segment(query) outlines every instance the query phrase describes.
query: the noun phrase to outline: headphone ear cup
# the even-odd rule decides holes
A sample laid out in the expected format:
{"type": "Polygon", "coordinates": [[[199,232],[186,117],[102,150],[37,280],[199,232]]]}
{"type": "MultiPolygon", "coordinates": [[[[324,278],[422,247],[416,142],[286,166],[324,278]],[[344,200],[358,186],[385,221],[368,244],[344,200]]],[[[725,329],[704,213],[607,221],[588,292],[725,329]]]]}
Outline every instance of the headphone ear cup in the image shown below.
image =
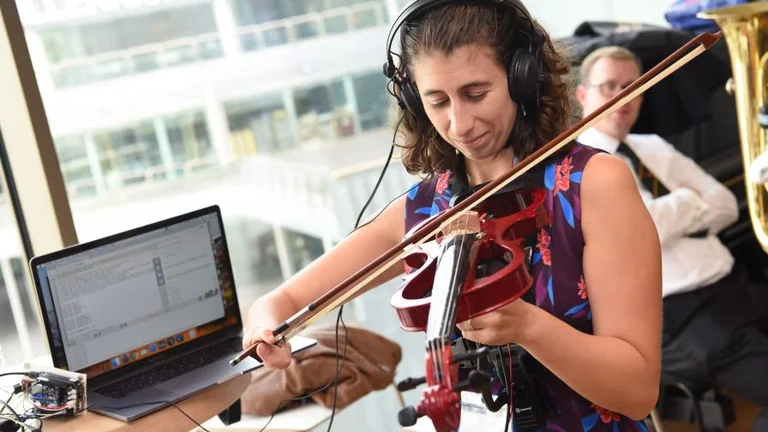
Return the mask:
{"type": "Polygon", "coordinates": [[[516,103],[526,105],[538,106],[540,69],[536,57],[530,53],[521,49],[517,49],[513,55],[508,70],[508,84],[510,96],[516,103]]]}
{"type": "Polygon", "coordinates": [[[417,89],[410,80],[406,79],[402,81],[401,90],[401,97],[404,104],[411,113],[421,121],[428,121],[423,104],[417,89]]]}

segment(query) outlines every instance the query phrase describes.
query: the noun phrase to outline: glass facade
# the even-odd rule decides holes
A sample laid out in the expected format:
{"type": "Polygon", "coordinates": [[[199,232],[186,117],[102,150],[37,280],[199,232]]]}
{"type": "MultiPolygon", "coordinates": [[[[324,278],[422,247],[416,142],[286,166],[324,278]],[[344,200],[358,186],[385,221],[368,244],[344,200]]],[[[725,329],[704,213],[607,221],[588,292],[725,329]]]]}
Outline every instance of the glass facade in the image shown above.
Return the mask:
{"type": "MultiPolygon", "coordinates": [[[[329,0],[282,1],[258,0],[174,0],[163,5],[106,13],[96,12],[83,19],[51,19],[51,24],[27,27],[28,37],[39,39],[35,68],[50,75],[54,87],[44,100],[52,118],[59,116],[57,97],[88,98],[96,105],[128,83],[162,94],[175,77],[191,77],[181,97],[160,98],[162,107],[139,102],[110,104],[105,109],[78,116],[76,128],[64,123],[64,132],[53,131],[59,165],[68,191],[79,240],[86,241],[210,204],[218,204],[223,208],[238,289],[244,306],[314,260],[345,235],[338,228],[352,226],[354,221],[331,209],[340,198],[355,216],[371,191],[364,178],[377,175],[389,143],[373,141],[350,157],[340,158],[346,142],[366,134],[381,132],[386,141],[390,101],[378,63],[358,61],[353,54],[342,68],[330,61],[289,82],[282,82],[279,67],[260,62],[271,52],[290,57],[304,46],[334,37],[334,41],[322,49],[349,50],[362,43],[372,52],[386,33],[390,12],[385,1],[329,0]],[[214,59],[222,67],[260,74],[266,67],[270,77],[227,89],[204,61],[214,59]],[[350,174],[333,174],[359,164],[372,164],[363,174],[353,167],[350,174]],[[355,33],[373,31],[376,36],[364,43],[355,33]],[[352,201],[333,190],[354,190],[352,201]],[[294,214],[285,219],[273,207],[294,214]]],[[[62,0],[53,10],[64,11],[71,3],[62,0]]],[[[39,6],[44,10],[53,3],[44,0],[39,6]]]]}
{"type": "MultiPolygon", "coordinates": [[[[223,107],[228,127],[227,151],[237,160],[260,154],[278,154],[313,141],[337,139],[388,126],[390,104],[384,92],[385,78],[377,69],[359,74],[349,75],[308,86],[299,87],[282,92],[261,94],[252,97],[225,101],[223,107]]],[[[148,118],[119,128],[95,131],[81,135],[56,137],[57,150],[63,174],[72,198],[108,193],[112,190],[155,181],[179,179],[204,169],[216,169],[219,165],[210,130],[209,121],[203,109],[192,109],[159,118],[148,118]]]]}
{"type": "Polygon", "coordinates": [[[272,94],[246,100],[231,101],[226,104],[226,113],[229,127],[231,151],[239,158],[256,154],[257,152],[272,153],[294,148],[295,144],[291,132],[292,127],[290,118],[281,94],[272,94]]]}
{"type": "Polygon", "coordinates": [[[109,20],[79,25],[65,25],[41,31],[40,36],[44,45],[46,57],[50,65],[54,83],[58,87],[82,85],[89,82],[114,78],[221,57],[222,52],[211,5],[206,3],[201,3],[134,16],[117,17],[109,20]]]}

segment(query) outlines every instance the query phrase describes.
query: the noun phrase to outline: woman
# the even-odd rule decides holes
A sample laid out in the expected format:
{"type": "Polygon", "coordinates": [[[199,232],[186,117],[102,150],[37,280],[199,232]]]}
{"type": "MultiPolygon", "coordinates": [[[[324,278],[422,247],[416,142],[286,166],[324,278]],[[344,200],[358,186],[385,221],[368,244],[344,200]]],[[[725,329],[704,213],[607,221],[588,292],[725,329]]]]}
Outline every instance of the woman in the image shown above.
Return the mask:
{"type": "MultiPolygon", "coordinates": [[[[659,383],[661,308],[660,248],[657,234],[626,163],[591,148],[574,144],[548,164],[544,178],[551,223],[538,233],[532,261],[536,304],[517,300],[497,310],[457,325],[466,339],[489,345],[519,344],[548,369],[542,378],[553,408],[547,419],[547,430],[560,431],[590,430],[623,431],[646,430],[642,423],[656,401],[659,383]]],[[[565,129],[570,111],[567,62],[556,52],[548,35],[522,12],[495,2],[455,3],[431,10],[401,27],[402,64],[398,77],[408,77],[418,91],[423,112],[398,105],[404,118],[403,164],[411,172],[427,175],[415,191],[389,205],[380,215],[272,292],[257,300],[249,310],[246,349],[258,340],[275,341],[269,330],[399,242],[407,230],[428,216],[417,209],[432,208],[432,214],[448,206],[452,188],[462,181],[454,173],[463,173],[470,188],[493,180],[565,129]],[[532,104],[520,96],[519,80],[507,80],[511,54],[520,49],[528,51],[536,34],[542,35],[544,78],[532,104]]],[[[289,347],[279,348],[263,344],[256,350],[269,367],[284,368],[290,363],[289,347]]],[[[381,276],[371,287],[401,274],[402,265],[381,276]]]]}

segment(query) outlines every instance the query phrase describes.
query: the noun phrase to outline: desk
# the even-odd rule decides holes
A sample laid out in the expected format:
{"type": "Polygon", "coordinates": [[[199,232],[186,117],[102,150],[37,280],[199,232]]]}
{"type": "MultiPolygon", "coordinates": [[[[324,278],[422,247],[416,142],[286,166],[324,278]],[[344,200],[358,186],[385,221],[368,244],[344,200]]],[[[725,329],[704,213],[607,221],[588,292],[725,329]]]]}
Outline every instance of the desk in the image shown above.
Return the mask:
{"type": "Polygon", "coordinates": [[[431,420],[427,417],[422,417],[418,419],[416,424],[412,426],[404,427],[402,432],[435,432],[435,429],[431,420]]]}
{"type": "MultiPolygon", "coordinates": [[[[243,414],[240,421],[226,427],[218,418],[214,418],[202,424],[207,429],[211,432],[227,432],[244,431],[255,432],[263,430],[263,432],[303,432],[308,431],[319,425],[330,418],[332,410],[324,407],[316,403],[309,403],[309,404],[283,411],[277,414],[269,422],[270,416],[261,416],[247,415],[243,414]],[[263,428],[267,425],[266,429],[263,428]]],[[[336,416],[340,413],[341,409],[336,409],[336,416]]]]}
{"type": "MultiPolygon", "coordinates": [[[[64,432],[68,431],[89,432],[135,432],[142,431],[165,432],[188,432],[196,429],[196,425],[172,405],[147,416],[131,422],[124,422],[96,413],[86,412],[73,417],[65,418],[51,418],[43,422],[43,432],[64,432]]],[[[178,403],[179,407],[187,414],[201,424],[207,420],[215,417],[240,398],[250,382],[250,373],[238,377],[218,386],[206,390],[197,395],[178,403]]]]}

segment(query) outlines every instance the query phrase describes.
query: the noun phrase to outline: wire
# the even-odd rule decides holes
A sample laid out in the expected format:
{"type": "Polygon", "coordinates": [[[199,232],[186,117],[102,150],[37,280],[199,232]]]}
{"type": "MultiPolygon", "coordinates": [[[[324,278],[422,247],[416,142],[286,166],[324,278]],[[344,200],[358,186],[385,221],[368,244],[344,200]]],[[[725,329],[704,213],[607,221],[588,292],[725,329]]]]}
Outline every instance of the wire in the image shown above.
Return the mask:
{"type": "MultiPolygon", "coordinates": [[[[330,432],[335,416],[337,404],[338,390],[338,379],[340,371],[339,365],[339,346],[338,331],[340,322],[344,325],[345,335],[344,357],[346,360],[346,352],[348,344],[348,333],[342,317],[344,304],[339,307],[336,325],[336,360],[337,366],[335,371],[333,401],[331,414],[327,431],[330,432]]],[[[368,199],[359,214],[356,221],[354,230],[357,230],[363,215],[373,199],[382,182],[393,155],[397,133],[405,115],[401,115],[396,125],[389,154],[378,179],[368,199]]],[[[378,212],[368,223],[376,219],[382,212],[378,212]]],[[[395,197],[387,206],[393,202],[396,198],[395,197]]]]}
{"type": "MultiPolygon", "coordinates": [[[[159,401],[151,401],[119,406],[97,405],[96,407],[107,409],[120,409],[132,407],[145,405],[162,404],[169,404],[173,406],[180,412],[198,427],[207,432],[211,432],[203,426],[197,421],[183,410],[176,402],[165,400],[159,401]]],[[[94,407],[90,407],[80,410],[76,411],[72,414],[88,411],[94,407]]],[[[45,417],[49,417],[57,414],[46,415],[45,417]]]]}
{"type": "MultiPolygon", "coordinates": [[[[340,305],[335,328],[336,358],[336,367],[334,377],[329,383],[307,395],[292,398],[288,398],[281,400],[262,429],[258,432],[263,432],[280,410],[284,403],[292,401],[301,401],[306,399],[325,390],[332,384],[334,385],[334,392],[331,415],[329,420],[328,431],[330,431],[334,420],[337,406],[338,386],[338,381],[339,375],[346,361],[346,354],[349,340],[347,328],[343,320],[343,311],[344,305],[340,305]],[[341,359],[339,353],[339,324],[343,325],[345,336],[344,353],[341,359]]],[[[360,226],[360,222],[366,210],[372,201],[383,180],[384,176],[394,154],[395,142],[399,128],[404,120],[404,114],[402,114],[396,124],[391,146],[389,154],[375,185],[368,199],[362,208],[358,215],[355,225],[350,234],[371,223],[379,217],[383,211],[387,208],[395,201],[418,186],[417,183],[391,200],[380,210],[364,224],[360,226]]]]}
{"type": "Polygon", "coordinates": [[[404,116],[401,116],[396,125],[391,147],[388,156],[381,173],[373,190],[358,216],[355,226],[350,234],[371,223],[387,208],[396,200],[413,189],[413,188],[418,186],[418,182],[391,200],[368,221],[362,225],[359,225],[365,211],[370,204],[384,177],[386,171],[393,156],[395,146],[394,141],[398,130],[402,123],[404,116]]]}
{"type": "Polygon", "coordinates": [[[330,431],[333,423],[337,404],[338,386],[338,379],[341,368],[339,368],[338,343],[338,326],[340,321],[344,329],[345,333],[345,337],[344,352],[343,358],[346,359],[346,355],[348,344],[348,332],[342,316],[341,307],[337,318],[336,329],[336,354],[337,352],[336,360],[337,364],[335,373],[334,384],[334,393],[331,417],[330,418],[328,428],[327,430],[330,431]]]}
{"type": "MultiPolygon", "coordinates": [[[[24,424],[24,421],[34,419],[40,420],[42,425],[42,419],[59,415],[69,412],[66,407],[56,407],[53,412],[41,415],[39,411],[47,409],[32,403],[33,408],[25,410],[23,417],[11,407],[9,403],[14,395],[13,393],[7,402],[0,399],[0,402],[3,406],[8,408],[18,421],[13,420],[31,430],[40,430],[41,428],[34,429],[28,425],[24,424]]],[[[163,404],[168,404],[172,405],[197,426],[206,432],[211,432],[188,414],[176,403],[172,401],[151,401],[126,405],[117,407],[100,405],[100,407],[108,409],[114,409],[125,408],[144,405],[163,404]]],[[[87,411],[90,408],[83,408],[83,409],[72,411],[72,415],[87,411]]],[[[8,373],[0,375],[29,375],[25,373],[8,373]]],[[[9,416],[1,415],[2,418],[10,418],[9,416]]]]}
{"type": "Polygon", "coordinates": [[[2,407],[0,407],[0,413],[1,415],[5,408],[6,407],[11,408],[10,405],[9,405],[15,394],[11,392],[9,397],[8,398],[4,403],[3,401],[4,406],[2,407]]]}
{"type": "MultiPolygon", "coordinates": [[[[10,406],[9,401],[10,403],[10,397],[8,401],[9,402],[4,401],[0,399],[0,403],[2,403],[4,407],[7,407],[10,411],[20,422],[22,421],[22,417],[10,406]]],[[[1,414],[2,410],[0,410],[1,414]]]]}
{"type": "Polygon", "coordinates": [[[198,422],[178,406],[175,402],[170,402],[174,407],[191,421],[197,426],[206,432],[210,432],[198,422]]]}
{"type": "Polygon", "coordinates": [[[32,378],[36,378],[38,374],[34,372],[7,372],[5,373],[0,373],[0,377],[16,375],[26,376],[32,378]]]}
{"type": "Polygon", "coordinates": [[[41,428],[33,429],[33,428],[22,421],[13,418],[9,416],[1,415],[0,414],[0,419],[5,419],[10,421],[20,426],[21,427],[33,432],[37,430],[38,432],[41,428]]]}
{"type": "MultiPolygon", "coordinates": [[[[330,381],[325,385],[309,394],[297,397],[283,399],[270,417],[270,418],[264,426],[259,432],[264,431],[284,403],[292,401],[301,401],[325,390],[332,384],[336,382],[337,376],[334,380],[330,381]]],[[[344,364],[346,361],[346,343],[345,345],[345,354],[341,360],[341,364],[342,370],[344,364]]],[[[345,335],[347,335],[347,339],[348,341],[347,329],[342,318],[341,323],[345,330],[345,335]]],[[[338,345],[337,347],[336,353],[337,363],[337,371],[338,369],[338,345]]],[[[338,320],[341,315],[340,313],[338,318],[337,316],[337,337],[338,335],[338,320]]]]}
{"type": "Polygon", "coordinates": [[[507,350],[509,362],[509,376],[505,377],[507,378],[505,384],[507,391],[508,400],[507,407],[507,411],[505,425],[505,431],[509,430],[510,424],[512,420],[512,406],[514,401],[513,397],[514,389],[513,387],[514,379],[512,375],[514,366],[513,351],[511,344],[507,344],[507,350]]]}

